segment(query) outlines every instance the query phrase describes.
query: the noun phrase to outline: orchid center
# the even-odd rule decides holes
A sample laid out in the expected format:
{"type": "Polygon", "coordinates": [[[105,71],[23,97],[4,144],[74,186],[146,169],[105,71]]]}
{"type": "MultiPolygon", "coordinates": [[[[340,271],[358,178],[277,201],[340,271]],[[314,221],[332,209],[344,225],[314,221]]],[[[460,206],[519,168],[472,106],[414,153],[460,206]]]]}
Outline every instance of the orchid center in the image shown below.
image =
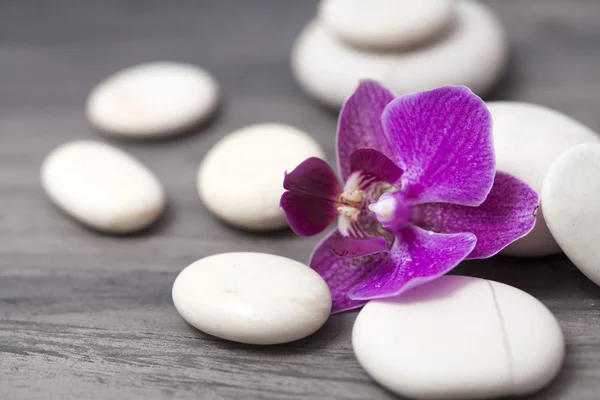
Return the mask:
{"type": "Polygon", "coordinates": [[[337,211],[343,216],[350,219],[352,221],[358,221],[364,201],[364,192],[360,186],[360,173],[354,173],[349,178],[344,187],[344,191],[339,195],[337,211]]]}
{"type": "Polygon", "coordinates": [[[408,205],[404,200],[400,192],[394,193],[385,193],[381,195],[378,201],[370,205],[369,206],[369,210],[373,212],[378,220],[384,228],[396,227],[400,227],[412,221],[412,206],[408,205]]]}

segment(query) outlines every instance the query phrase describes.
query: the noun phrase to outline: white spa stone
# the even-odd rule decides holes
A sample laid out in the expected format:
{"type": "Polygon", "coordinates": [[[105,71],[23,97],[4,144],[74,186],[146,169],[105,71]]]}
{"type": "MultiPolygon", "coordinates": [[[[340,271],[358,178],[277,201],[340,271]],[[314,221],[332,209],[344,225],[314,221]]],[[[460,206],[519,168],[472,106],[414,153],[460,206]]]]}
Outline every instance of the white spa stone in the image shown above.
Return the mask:
{"type": "Polygon", "coordinates": [[[557,375],[563,362],[565,351],[564,337],[555,318],[545,306],[527,293],[503,284],[476,278],[453,276],[446,276],[412,290],[397,299],[371,301],[360,312],[354,324],[352,339],[355,354],[360,364],[375,381],[395,393],[409,398],[428,399],[479,399],[528,394],[543,388],[557,375]]]}
{"type": "Polygon", "coordinates": [[[176,309],[186,321],[201,331],[223,339],[244,343],[264,345],[284,343],[303,338],[317,331],[327,320],[331,309],[332,300],[330,291],[326,283],[314,270],[303,264],[293,260],[271,254],[239,252],[219,254],[200,259],[184,269],[175,280],[172,292],[173,299],[176,309]]]}
{"type": "Polygon", "coordinates": [[[576,266],[591,280],[600,286],[600,154],[600,144],[594,143],[585,143],[572,148],[559,157],[552,165],[544,181],[542,192],[542,205],[548,226],[563,251],[576,266]]]}
{"type": "Polygon", "coordinates": [[[394,53],[370,52],[349,46],[328,31],[322,22],[313,21],[302,32],[295,43],[292,55],[292,70],[301,87],[314,98],[331,107],[339,108],[356,87],[361,79],[369,78],[379,81],[398,95],[431,89],[446,85],[465,85],[481,96],[486,94],[502,74],[507,58],[507,43],[502,27],[487,6],[471,0],[462,0],[458,3],[456,25],[444,36],[434,43],[407,51],[394,53]]]}
{"type": "Polygon", "coordinates": [[[307,133],[288,125],[273,123],[267,123],[248,126],[228,135],[217,143],[206,155],[199,168],[197,179],[197,186],[200,197],[209,210],[227,223],[243,229],[262,231],[280,229],[287,227],[285,216],[279,205],[280,198],[284,191],[283,186],[284,172],[292,170],[303,161],[311,157],[326,158],[320,147],[307,133]]]}
{"type": "Polygon", "coordinates": [[[88,96],[86,113],[91,124],[103,132],[120,136],[141,138],[170,136],[183,132],[208,119],[213,113],[218,105],[219,91],[216,80],[204,70],[193,65],[171,62],[157,62],[133,66],[120,71],[106,78],[97,85],[88,96]]]}
{"type": "Polygon", "coordinates": [[[166,202],[165,194],[162,185],[152,172],[136,159],[121,150],[104,143],[93,141],[74,141],[59,146],[46,157],[41,168],[41,180],[43,188],[51,200],[66,213],[82,223],[98,230],[110,233],[129,233],[145,228],[157,219],[163,212],[166,202]]]}
{"type": "Polygon", "coordinates": [[[319,19],[334,33],[351,45],[371,49],[397,49],[422,43],[440,33],[449,26],[455,16],[456,0],[322,0],[319,9],[319,19]]]}
{"type": "MultiPolygon", "coordinates": [[[[588,142],[598,142],[599,138],[592,130],[573,119],[557,111],[537,105],[517,102],[489,102],[488,106],[494,121],[494,140],[497,165],[497,169],[509,173],[525,182],[540,193],[544,179],[551,165],[560,155],[573,146],[588,142]]],[[[536,225],[530,233],[507,247],[501,254],[517,256],[542,256],[560,253],[560,249],[547,227],[542,207],[537,213],[536,225]]]]}

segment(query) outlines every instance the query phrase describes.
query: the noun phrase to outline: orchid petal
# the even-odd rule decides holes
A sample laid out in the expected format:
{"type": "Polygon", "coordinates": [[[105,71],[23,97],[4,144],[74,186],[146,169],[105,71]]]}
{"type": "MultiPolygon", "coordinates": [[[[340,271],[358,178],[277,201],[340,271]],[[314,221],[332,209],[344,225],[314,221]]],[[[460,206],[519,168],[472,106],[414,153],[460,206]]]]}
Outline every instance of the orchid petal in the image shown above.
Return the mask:
{"type": "Polygon", "coordinates": [[[378,151],[373,149],[358,149],[351,154],[350,159],[350,168],[352,173],[358,172],[362,175],[361,184],[361,188],[365,188],[370,184],[376,182],[386,182],[390,184],[394,184],[400,179],[403,172],[394,162],[385,155],[378,151]]]}
{"type": "Polygon", "coordinates": [[[377,150],[391,158],[393,152],[382,126],[381,117],[384,109],[395,97],[390,91],[374,81],[365,80],[361,82],[355,92],[347,99],[340,112],[339,116],[337,136],[337,156],[338,168],[343,180],[347,180],[351,173],[351,156],[354,151],[361,148],[369,148],[377,150]]]}
{"type": "Polygon", "coordinates": [[[336,199],[341,194],[342,189],[334,172],[326,162],[318,158],[309,158],[299,165],[290,173],[286,172],[283,187],[288,190],[282,195],[280,204],[293,231],[302,236],[310,236],[321,232],[338,216],[336,199]]]}
{"type": "Polygon", "coordinates": [[[532,230],[535,224],[535,214],[538,206],[539,198],[537,193],[525,183],[510,175],[502,172],[497,172],[493,186],[486,200],[479,207],[472,207],[439,203],[424,204],[416,206],[414,212],[415,223],[425,229],[441,233],[471,232],[477,236],[477,244],[467,259],[491,257],[512,242],[524,236],[532,230]]]}
{"type": "Polygon", "coordinates": [[[476,243],[476,236],[470,233],[440,234],[427,231],[413,225],[408,225],[400,232],[387,258],[377,266],[371,274],[363,278],[359,284],[350,290],[349,295],[351,299],[359,301],[396,296],[410,289],[435,279],[447,273],[461,262],[472,250],[476,243]]]}
{"type": "Polygon", "coordinates": [[[387,256],[387,250],[380,252],[373,252],[374,248],[362,248],[362,252],[354,252],[358,257],[350,258],[340,256],[340,247],[345,245],[348,249],[356,246],[355,241],[343,237],[337,229],[329,234],[317,245],[309,263],[310,267],[320,274],[327,283],[331,291],[333,300],[332,313],[339,312],[363,306],[367,301],[356,301],[348,298],[348,291],[374,270],[387,256]]]}
{"type": "Polygon", "coordinates": [[[392,158],[404,172],[402,179],[402,189],[413,203],[445,202],[473,206],[481,204],[485,199],[492,186],[495,170],[495,163],[492,136],[492,120],[484,102],[467,88],[449,86],[429,91],[407,95],[394,100],[385,108],[382,118],[384,128],[394,148],[394,154],[392,158]]]}

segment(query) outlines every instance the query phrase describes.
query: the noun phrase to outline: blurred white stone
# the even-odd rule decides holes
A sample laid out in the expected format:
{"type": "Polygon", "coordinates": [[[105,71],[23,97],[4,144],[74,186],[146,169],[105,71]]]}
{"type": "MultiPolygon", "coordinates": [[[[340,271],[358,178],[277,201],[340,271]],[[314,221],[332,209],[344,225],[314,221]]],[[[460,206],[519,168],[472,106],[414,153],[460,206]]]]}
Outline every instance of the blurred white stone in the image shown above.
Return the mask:
{"type": "Polygon", "coordinates": [[[216,80],[204,70],[193,65],[170,62],[155,62],[126,68],[106,78],[93,89],[88,98],[87,105],[87,116],[91,124],[103,132],[119,136],[144,138],[169,136],[181,133],[203,122],[211,116],[218,105],[219,91],[216,80]]]}
{"type": "Polygon", "coordinates": [[[304,90],[319,101],[331,107],[339,108],[350,94],[355,90],[360,80],[367,78],[377,80],[399,95],[431,89],[446,85],[465,85],[482,97],[487,94],[503,73],[507,58],[507,44],[503,29],[497,19],[487,6],[471,0],[462,0],[458,3],[456,25],[444,36],[433,43],[403,52],[370,52],[350,46],[329,32],[322,22],[312,21],[297,38],[292,55],[292,69],[297,80],[304,90]]]}
{"type": "Polygon", "coordinates": [[[162,185],[152,172],[137,160],[126,153],[110,145],[93,141],[75,141],[61,145],[48,155],[41,168],[41,179],[44,190],[53,202],[66,213],[86,225],[98,230],[110,233],[127,233],[140,230],[154,222],[164,211],[166,200],[162,185]]]}
{"type": "Polygon", "coordinates": [[[456,14],[456,0],[322,0],[319,9],[319,20],[332,32],[351,45],[375,50],[380,49],[396,49],[423,43],[439,34],[450,25],[456,14]]]}

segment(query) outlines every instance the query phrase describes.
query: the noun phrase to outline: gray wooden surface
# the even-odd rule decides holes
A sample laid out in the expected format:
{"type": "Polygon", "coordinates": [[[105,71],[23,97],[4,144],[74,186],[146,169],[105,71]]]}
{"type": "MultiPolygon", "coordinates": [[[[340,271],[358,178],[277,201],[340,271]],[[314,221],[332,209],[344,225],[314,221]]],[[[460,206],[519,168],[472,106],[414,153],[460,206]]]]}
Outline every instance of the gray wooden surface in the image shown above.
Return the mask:
{"type": "MultiPolygon", "coordinates": [[[[292,233],[250,234],[226,227],[206,212],[195,193],[195,175],[198,164],[211,145],[228,132],[253,122],[278,121],[293,124],[313,134],[333,158],[335,116],[307,99],[293,81],[289,67],[290,47],[301,26],[315,14],[316,1],[267,0],[109,1],[56,0],[51,2],[8,0],[0,3],[0,399],[254,399],[386,399],[394,397],[370,381],[355,361],[349,339],[355,312],[333,316],[320,332],[302,341],[276,347],[254,347],[225,342],[200,333],[184,323],[173,307],[169,290],[178,271],[198,258],[219,252],[246,250],[270,252],[306,262],[316,238],[296,238],[292,233]],[[141,235],[117,238],[90,232],[61,215],[47,201],[37,180],[40,161],[55,146],[70,139],[103,138],[87,127],[83,106],[87,93],[99,79],[123,67],[150,60],[177,60],[201,64],[213,73],[223,87],[224,105],[219,116],[201,131],[172,141],[145,143],[111,141],[139,157],[162,179],[168,191],[171,209],[159,224],[141,235]]],[[[557,108],[600,131],[600,0],[493,0],[489,2],[507,28],[514,54],[511,69],[495,97],[535,102],[557,108]]],[[[582,276],[564,256],[529,260],[502,258],[463,264],[457,272],[498,280],[525,290],[542,300],[556,315],[567,337],[568,353],[563,372],[550,387],[531,399],[600,399],[600,289],[582,276]]]]}

